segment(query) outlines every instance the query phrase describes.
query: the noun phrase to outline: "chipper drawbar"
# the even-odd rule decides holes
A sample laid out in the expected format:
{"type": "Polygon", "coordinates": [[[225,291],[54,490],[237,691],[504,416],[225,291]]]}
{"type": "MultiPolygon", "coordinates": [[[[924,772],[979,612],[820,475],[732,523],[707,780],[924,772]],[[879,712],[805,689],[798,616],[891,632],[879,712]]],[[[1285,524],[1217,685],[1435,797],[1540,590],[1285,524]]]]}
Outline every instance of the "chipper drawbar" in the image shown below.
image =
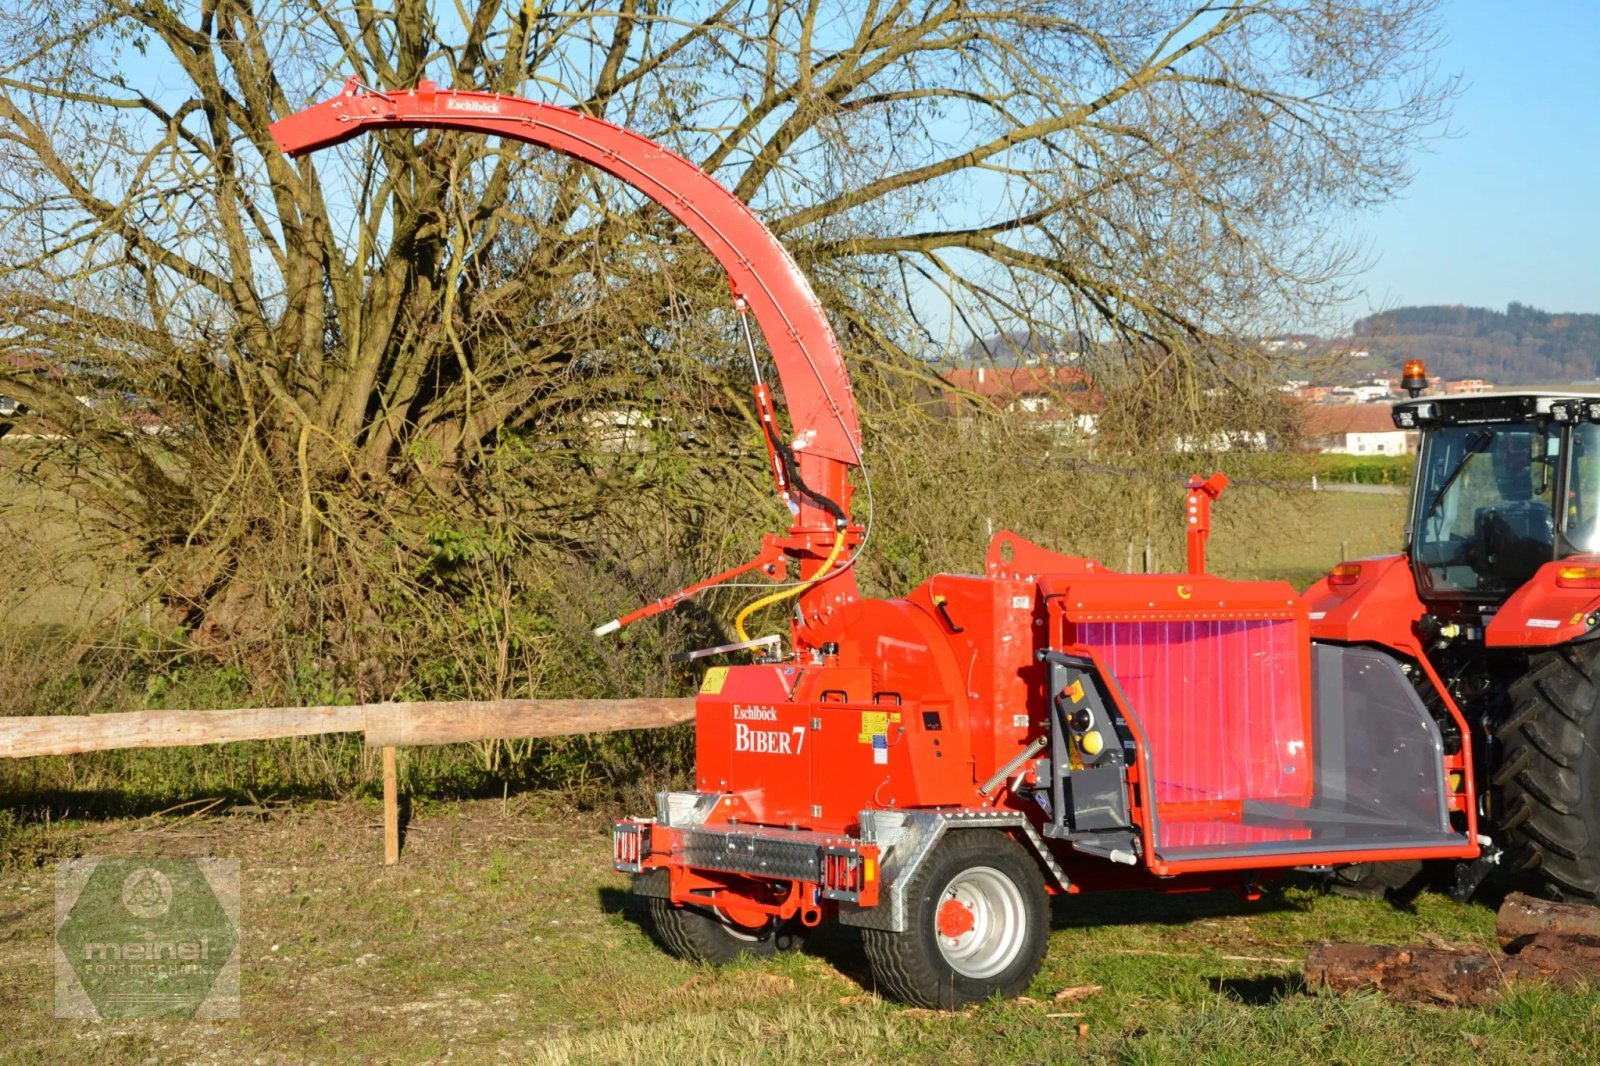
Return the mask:
{"type": "Polygon", "coordinates": [[[836,340],[810,287],[781,245],[747,207],[694,165],[654,142],[590,116],[517,98],[434,88],[379,94],[350,83],[339,96],[278,122],[274,136],[295,156],[376,129],[411,127],[475,131],[549,147],[590,163],[654,198],[703,242],[726,270],[741,321],[752,316],[766,340],[792,426],[785,435],[757,360],[755,398],[776,486],[795,518],[786,535],[768,534],[756,559],[600,627],[608,633],[741,573],[760,573],[776,586],[738,615],[738,642],[714,651],[756,659],[706,670],[696,706],[696,789],[660,795],[654,816],[616,823],[613,860],[648,900],[663,944],[677,955],[714,962],[785,949],[824,919],[860,927],[878,985],[909,1003],[945,1007],[1025,989],[1047,947],[1049,894],[1120,888],[1256,890],[1261,881],[1290,868],[1479,855],[1472,758],[1458,706],[1427,660],[1362,642],[1316,639],[1307,603],[1284,582],[1230,582],[1203,572],[1211,506],[1227,479],[1191,480],[1187,497],[1188,573],[1131,576],[1033,545],[1008,531],[994,536],[980,576],[935,575],[902,599],[863,598],[852,565],[865,537],[850,508],[861,451],[857,414],[836,340]],[[744,626],[758,608],[781,601],[793,606],[787,635],[750,640],[744,626]]]}

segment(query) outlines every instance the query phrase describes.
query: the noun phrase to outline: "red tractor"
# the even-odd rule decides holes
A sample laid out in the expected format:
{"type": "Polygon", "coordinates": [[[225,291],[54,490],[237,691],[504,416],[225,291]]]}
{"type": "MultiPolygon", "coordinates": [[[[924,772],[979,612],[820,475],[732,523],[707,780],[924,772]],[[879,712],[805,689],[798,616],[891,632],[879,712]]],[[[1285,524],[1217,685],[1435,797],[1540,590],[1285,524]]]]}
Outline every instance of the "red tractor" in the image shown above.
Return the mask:
{"type": "MultiPolygon", "coordinates": [[[[1465,733],[1444,732],[1447,750],[1467,749],[1478,772],[1476,803],[1482,823],[1495,840],[1489,856],[1548,890],[1589,900],[1600,896],[1600,648],[1600,492],[1600,395],[1528,393],[1415,398],[1426,378],[1423,365],[1413,360],[1404,376],[1414,398],[1393,408],[1396,427],[1418,431],[1422,437],[1403,553],[1341,564],[1306,592],[1313,639],[1386,648],[1416,672],[1424,664],[1443,685],[1428,701],[1448,700],[1468,723],[1465,733]]],[[[1334,876],[1380,888],[1414,881],[1423,871],[1414,862],[1349,868],[1334,876]]],[[[1490,863],[1455,868],[1454,892],[1470,896],[1490,863]]]]}
{"type": "MultiPolygon", "coordinates": [[[[1436,428],[1423,454],[1415,572],[1405,556],[1342,566],[1304,598],[1283,582],[1232,582],[1204,573],[1210,509],[1227,479],[1191,480],[1187,497],[1188,571],[1136,576],[1036,546],[1007,531],[994,536],[980,575],[936,575],[901,599],[864,598],[852,567],[866,537],[851,508],[863,458],[855,407],[834,334],[802,274],[751,211],[703,172],[662,146],[593,117],[516,98],[435,88],[379,94],[349,83],[341,95],[276,123],[278,143],[296,156],[379,128],[420,127],[482,132],[545,146],[586,161],[643,191],[692,231],[727,270],[735,308],[764,334],[790,418],[785,432],[747,329],[771,476],[795,519],[750,561],[600,627],[600,635],[661,611],[737,574],[760,573],[775,586],[737,616],[737,642],[692,655],[754,658],[706,670],[697,704],[695,789],[660,795],[654,816],[616,823],[613,861],[648,901],[664,946],[685,958],[716,961],[783,950],[824,919],[859,928],[879,986],[909,1003],[946,1007],[1026,989],[1046,951],[1050,895],[1109,889],[1258,891],[1259,883],[1290,869],[1386,871],[1425,860],[1482,861],[1480,764],[1500,768],[1506,828],[1549,852],[1593,806],[1593,751],[1580,744],[1595,695],[1574,640],[1590,632],[1600,591],[1600,564],[1546,566],[1532,582],[1518,569],[1541,528],[1546,560],[1563,554],[1564,537],[1589,499],[1566,462],[1589,427],[1587,408],[1529,404],[1519,415],[1444,424],[1447,402],[1403,406],[1398,417],[1436,428]],[[1536,492],[1482,503],[1480,460],[1511,439],[1530,443],[1536,492]],[[746,622],[777,602],[792,607],[783,632],[749,638],[746,622]],[[1515,678],[1519,697],[1509,711],[1492,694],[1515,678]],[[1486,627],[1489,596],[1506,601],[1486,627]]],[[[1568,886],[1585,888],[1580,855],[1568,886]]]]}

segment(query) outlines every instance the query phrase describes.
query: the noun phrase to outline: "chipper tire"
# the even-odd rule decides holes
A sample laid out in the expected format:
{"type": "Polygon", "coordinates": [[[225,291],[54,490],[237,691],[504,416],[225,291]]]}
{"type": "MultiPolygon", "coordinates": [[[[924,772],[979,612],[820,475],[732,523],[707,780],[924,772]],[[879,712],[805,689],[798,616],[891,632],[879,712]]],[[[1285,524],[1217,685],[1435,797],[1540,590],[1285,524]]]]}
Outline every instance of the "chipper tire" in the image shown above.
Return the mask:
{"type": "Polygon", "coordinates": [[[1049,931],[1049,908],[1041,869],[1035,859],[1012,838],[992,830],[948,831],[906,889],[907,929],[901,933],[863,929],[863,943],[876,982],[889,996],[914,1006],[952,1010],[995,996],[1011,999],[1024,991],[1038,972],[1046,950],[1049,931]]]}
{"type": "Polygon", "coordinates": [[[803,929],[798,922],[770,922],[762,928],[747,928],[731,922],[712,911],[690,906],[676,906],[666,899],[651,898],[650,914],[658,938],[669,953],[681,959],[717,965],[730,963],[742,957],[766,958],[785,951],[796,950],[803,944],[803,929]]]}
{"type": "Polygon", "coordinates": [[[1500,789],[1499,829],[1507,836],[1510,869],[1567,898],[1600,901],[1600,646],[1590,643],[1551,649],[1532,654],[1529,670],[1509,688],[1511,713],[1497,732],[1503,755],[1492,782],[1500,789]]]}

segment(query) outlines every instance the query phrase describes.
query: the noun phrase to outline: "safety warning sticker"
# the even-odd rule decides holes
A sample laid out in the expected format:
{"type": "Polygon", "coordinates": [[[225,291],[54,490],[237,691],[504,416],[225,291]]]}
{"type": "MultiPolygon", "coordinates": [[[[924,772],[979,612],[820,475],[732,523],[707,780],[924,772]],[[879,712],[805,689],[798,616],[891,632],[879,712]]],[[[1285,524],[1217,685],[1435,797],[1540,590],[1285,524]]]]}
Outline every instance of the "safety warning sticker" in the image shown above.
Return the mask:
{"type": "Polygon", "coordinates": [[[886,745],[886,735],[888,731],[889,713],[876,711],[863,711],[861,715],[858,743],[866,744],[874,742],[874,738],[878,736],[884,736],[886,745]]]}

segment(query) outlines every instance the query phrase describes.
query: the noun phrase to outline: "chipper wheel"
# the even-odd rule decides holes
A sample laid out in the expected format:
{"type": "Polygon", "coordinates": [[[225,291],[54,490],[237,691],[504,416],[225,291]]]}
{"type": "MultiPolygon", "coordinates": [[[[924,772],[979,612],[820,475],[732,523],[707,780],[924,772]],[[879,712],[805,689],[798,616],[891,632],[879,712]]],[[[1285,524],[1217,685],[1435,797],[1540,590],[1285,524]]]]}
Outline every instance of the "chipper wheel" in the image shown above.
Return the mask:
{"type": "Polygon", "coordinates": [[[732,962],[743,956],[765,958],[783,951],[797,950],[803,943],[803,928],[799,922],[770,921],[759,927],[743,926],[716,912],[688,906],[676,906],[666,899],[651,898],[650,913],[657,935],[669,953],[681,959],[718,965],[732,962]]]}
{"type": "Polygon", "coordinates": [[[1510,687],[1511,714],[1498,731],[1503,756],[1493,782],[1501,791],[1499,826],[1508,836],[1511,869],[1538,878],[1567,897],[1600,900],[1600,647],[1589,643],[1545,650],[1530,656],[1530,669],[1510,687]]]}
{"type": "Polygon", "coordinates": [[[949,831],[907,887],[907,930],[901,933],[863,929],[863,943],[876,981],[890,996],[916,1006],[952,1009],[997,995],[1010,998],[1023,992],[1039,970],[1048,942],[1049,911],[1042,873],[1035,859],[1010,837],[993,830],[949,831]]]}

